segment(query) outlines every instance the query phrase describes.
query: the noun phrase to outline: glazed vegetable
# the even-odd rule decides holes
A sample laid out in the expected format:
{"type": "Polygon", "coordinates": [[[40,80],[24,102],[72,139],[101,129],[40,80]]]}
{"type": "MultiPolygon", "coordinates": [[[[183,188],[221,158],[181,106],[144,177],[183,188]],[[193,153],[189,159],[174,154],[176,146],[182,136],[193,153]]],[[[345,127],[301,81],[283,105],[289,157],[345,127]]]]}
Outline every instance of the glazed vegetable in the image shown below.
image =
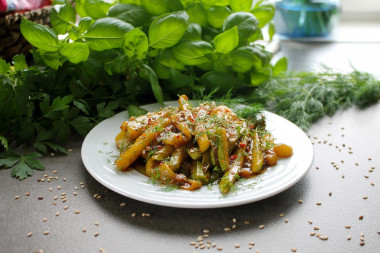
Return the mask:
{"type": "Polygon", "coordinates": [[[255,121],[239,118],[232,110],[225,106],[217,105],[211,102],[201,104],[197,107],[193,107],[189,102],[187,96],[183,95],[179,97],[179,108],[169,107],[159,111],[131,119],[122,123],[120,132],[115,138],[120,154],[115,163],[119,170],[127,170],[133,168],[150,177],[154,182],[158,181],[165,185],[172,185],[185,190],[197,190],[203,185],[219,183],[220,193],[226,194],[233,190],[234,183],[241,177],[248,178],[264,172],[266,167],[276,164],[278,158],[285,158],[291,156],[293,152],[291,147],[285,144],[276,145],[273,138],[265,129],[265,123],[263,118],[255,121]]]}

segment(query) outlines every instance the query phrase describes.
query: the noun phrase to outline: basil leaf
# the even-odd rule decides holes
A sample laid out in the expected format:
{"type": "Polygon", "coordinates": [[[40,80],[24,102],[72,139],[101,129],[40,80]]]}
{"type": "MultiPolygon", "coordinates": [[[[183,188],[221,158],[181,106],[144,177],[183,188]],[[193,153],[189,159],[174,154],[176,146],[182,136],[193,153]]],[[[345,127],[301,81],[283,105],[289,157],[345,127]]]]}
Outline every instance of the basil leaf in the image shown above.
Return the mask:
{"type": "Polygon", "coordinates": [[[162,64],[156,59],[157,60],[153,61],[153,68],[158,77],[158,78],[163,79],[169,79],[170,77],[170,68],[162,64]]]}
{"type": "Polygon", "coordinates": [[[82,34],[88,30],[91,25],[94,21],[92,18],[88,17],[86,17],[82,18],[79,22],[78,27],[78,33],[82,34]]]}
{"type": "Polygon", "coordinates": [[[108,16],[113,17],[115,17],[125,21],[131,24],[136,27],[141,26],[148,22],[150,18],[150,14],[147,13],[144,8],[138,5],[130,4],[116,4],[109,9],[108,16]]]}
{"type": "Polygon", "coordinates": [[[192,3],[194,4],[190,4],[186,9],[186,11],[189,16],[189,22],[197,23],[198,24],[202,26],[206,26],[207,24],[207,13],[203,5],[199,3],[192,3]]]}
{"type": "Polygon", "coordinates": [[[220,28],[222,27],[225,20],[231,13],[231,12],[227,7],[215,6],[207,10],[207,19],[209,24],[215,28],[220,28]]]}
{"type": "Polygon", "coordinates": [[[183,7],[180,1],[178,0],[140,0],[141,5],[142,5],[147,12],[155,16],[161,15],[170,12],[178,11],[183,9],[183,7]]]}
{"type": "Polygon", "coordinates": [[[211,60],[204,56],[213,52],[213,48],[210,43],[209,43],[205,41],[191,41],[189,42],[184,42],[173,48],[173,52],[176,59],[187,65],[196,65],[208,62],[211,60]]]}
{"type": "Polygon", "coordinates": [[[159,103],[163,104],[164,100],[163,99],[163,95],[162,90],[159,84],[157,76],[153,69],[149,66],[145,64],[143,64],[139,74],[142,78],[150,82],[153,93],[155,97],[159,103]]]}
{"type": "Polygon", "coordinates": [[[195,23],[190,23],[185,33],[181,39],[181,42],[190,41],[192,41],[201,40],[202,32],[202,28],[199,24],[195,23]]]}
{"type": "Polygon", "coordinates": [[[76,16],[75,10],[74,9],[71,4],[67,3],[66,4],[60,5],[54,5],[51,10],[50,13],[50,23],[54,30],[57,34],[66,34],[69,28],[75,24],[76,16]]]}
{"type": "Polygon", "coordinates": [[[124,36],[123,45],[122,45],[125,55],[126,55],[130,58],[134,57],[139,60],[145,59],[148,51],[148,39],[145,33],[140,30],[141,29],[135,28],[127,32],[124,36]]]}
{"type": "Polygon", "coordinates": [[[259,71],[252,71],[250,74],[251,84],[254,86],[258,86],[263,83],[270,77],[272,73],[270,68],[266,68],[259,71]]]}
{"type": "Polygon", "coordinates": [[[46,26],[34,23],[24,18],[23,18],[21,22],[20,29],[25,39],[32,45],[40,49],[51,52],[54,52],[58,50],[58,38],[54,31],[50,28],[46,27],[46,26]]]}
{"type": "Polygon", "coordinates": [[[236,12],[238,13],[234,13],[227,17],[223,24],[223,31],[225,31],[232,28],[232,27],[237,26],[238,28],[239,35],[239,39],[240,41],[244,41],[247,39],[256,32],[258,25],[258,21],[253,14],[246,12],[236,12]]]}
{"type": "Polygon", "coordinates": [[[178,42],[182,37],[186,31],[188,26],[188,21],[189,17],[185,11],[175,12],[176,13],[165,14],[158,17],[151,23],[149,30],[149,36],[150,46],[154,48],[162,48],[171,47],[178,43],[178,42]]]}
{"type": "Polygon", "coordinates": [[[232,11],[237,12],[244,11],[249,12],[251,10],[252,6],[252,0],[233,0],[232,2],[231,0],[230,6],[232,10],[232,11]]]}
{"type": "Polygon", "coordinates": [[[109,75],[111,76],[115,74],[119,74],[126,73],[127,70],[129,66],[129,61],[128,56],[124,55],[118,55],[118,56],[109,61],[105,62],[104,67],[104,68],[109,75]]]}
{"type": "Polygon", "coordinates": [[[261,28],[262,28],[268,23],[272,20],[275,14],[275,8],[274,4],[266,3],[267,4],[260,5],[249,12],[251,13],[257,18],[259,22],[258,26],[261,28]]]}
{"type": "Polygon", "coordinates": [[[234,27],[216,36],[213,41],[215,46],[216,52],[218,52],[226,54],[230,52],[238,46],[239,39],[238,34],[238,30],[237,26],[234,27]]]}
{"type": "Polygon", "coordinates": [[[60,46],[59,50],[60,54],[66,57],[69,61],[73,63],[77,63],[82,62],[87,60],[89,55],[89,48],[87,44],[78,42],[75,42],[71,43],[64,43],[60,44],[60,46]]]}
{"type": "Polygon", "coordinates": [[[51,52],[47,51],[39,50],[40,53],[39,53],[45,64],[55,70],[57,70],[61,65],[62,67],[61,57],[59,53],[57,52],[51,52]]]}
{"type": "Polygon", "coordinates": [[[180,94],[189,94],[193,92],[194,88],[195,77],[192,75],[187,75],[183,74],[179,71],[174,69],[172,69],[168,72],[170,73],[170,78],[169,82],[165,85],[165,90],[167,90],[173,94],[175,95],[180,94]]]}
{"type": "Polygon", "coordinates": [[[102,18],[95,21],[84,35],[84,37],[88,42],[90,48],[96,51],[101,51],[114,48],[121,48],[124,37],[124,34],[134,28],[133,26],[119,19],[110,17],[105,17],[107,18],[102,18]]]}
{"type": "Polygon", "coordinates": [[[272,21],[271,21],[268,26],[269,26],[268,29],[268,33],[270,41],[272,41],[274,35],[276,31],[274,22],[272,21]]]}
{"type": "Polygon", "coordinates": [[[237,88],[244,86],[244,83],[236,77],[230,74],[222,72],[221,72],[212,71],[208,72],[202,76],[199,82],[205,85],[207,90],[213,90],[218,87],[217,93],[221,94],[225,94],[226,92],[232,88],[236,89],[237,88]]]}
{"type": "Polygon", "coordinates": [[[285,72],[287,71],[288,61],[286,57],[282,57],[282,58],[277,61],[277,62],[273,67],[273,75],[276,76],[280,75],[280,74],[285,72]]]}
{"type": "Polygon", "coordinates": [[[160,52],[158,59],[159,63],[165,66],[170,68],[183,70],[184,69],[184,65],[181,61],[177,60],[174,56],[173,49],[171,48],[167,48],[160,52]]]}
{"type": "Polygon", "coordinates": [[[110,8],[113,4],[103,0],[79,0],[75,1],[75,9],[77,13],[78,13],[80,17],[90,17],[94,19],[98,19],[106,17],[107,14],[110,8]]]}
{"type": "Polygon", "coordinates": [[[253,49],[249,46],[245,46],[239,48],[235,50],[229,54],[229,57],[231,61],[233,70],[240,73],[244,73],[249,71],[254,65],[256,69],[261,69],[262,65],[262,63],[260,59],[255,53],[253,49]]]}

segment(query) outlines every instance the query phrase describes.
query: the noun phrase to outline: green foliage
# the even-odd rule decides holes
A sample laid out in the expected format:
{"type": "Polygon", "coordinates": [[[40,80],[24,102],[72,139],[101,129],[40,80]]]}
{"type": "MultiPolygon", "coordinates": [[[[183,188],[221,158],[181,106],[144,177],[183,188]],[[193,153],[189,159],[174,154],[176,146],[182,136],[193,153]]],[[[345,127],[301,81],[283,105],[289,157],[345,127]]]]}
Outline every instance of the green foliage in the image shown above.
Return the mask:
{"type": "Polygon", "coordinates": [[[33,175],[35,170],[43,170],[45,169],[41,162],[36,159],[42,156],[38,153],[34,152],[21,156],[11,151],[6,151],[8,152],[0,154],[0,168],[4,168],[7,169],[12,168],[11,175],[21,180],[33,175]]]}

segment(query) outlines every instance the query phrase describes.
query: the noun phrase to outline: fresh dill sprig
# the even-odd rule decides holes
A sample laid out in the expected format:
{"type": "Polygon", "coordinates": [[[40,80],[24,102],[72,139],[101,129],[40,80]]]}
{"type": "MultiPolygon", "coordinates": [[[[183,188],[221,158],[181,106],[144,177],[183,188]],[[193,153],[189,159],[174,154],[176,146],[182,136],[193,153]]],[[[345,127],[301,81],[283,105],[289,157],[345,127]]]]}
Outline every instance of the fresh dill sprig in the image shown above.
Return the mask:
{"type": "Polygon", "coordinates": [[[355,70],[347,74],[336,72],[324,65],[322,71],[317,73],[311,72],[303,72],[289,73],[284,76],[273,78],[257,88],[251,95],[247,101],[254,101],[264,104],[267,109],[288,119],[304,130],[308,130],[313,122],[325,115],[333,115],[337,110],[356,105],[360,108],[364,108],[377,102],[380,98],[380,81],[376,79],[373,75],[355,70]]]}

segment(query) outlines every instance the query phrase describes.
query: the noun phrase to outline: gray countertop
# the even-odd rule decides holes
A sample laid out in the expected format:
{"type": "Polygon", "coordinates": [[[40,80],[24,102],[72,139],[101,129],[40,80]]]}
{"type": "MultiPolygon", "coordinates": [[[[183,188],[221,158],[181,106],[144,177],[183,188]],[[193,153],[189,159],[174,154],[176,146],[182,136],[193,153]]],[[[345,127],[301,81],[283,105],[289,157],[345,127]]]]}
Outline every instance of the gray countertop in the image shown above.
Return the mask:
{"type": "MultiPolygon", "coordinates": [[[[291,252],[295,249],[299,252],[380,252],[380,159],[378,146],[380,139],[380,103],[365,110],[353,108],[338,112],[332,117],[326,117],[316,122],[308,132],[314,148],[314,161],[308,174],[293,187],[273,197],[254,203],[228,208],[195,210],[164,207],[144,203],[122,196],[107,189],[90,176],[82,164],[80,150],[83,139],[76,138],[68,143],[71,150],[67,156],[44,157],[42,161],[46,167],[46,171],[36,171],[34,176],[21,182],[10,177],[10,170],[0,170],[0,227],[1,231],[0,240],[1,252],[100,252],[291,252]],[[204,235],[203,230],[210,230],[203,239],[204,249],[190,245],[204,235]],[[329,237],[325,240],[318,238],[317,234],[329,237]],[[212,247],[207,250],[207,240],[212,247]],[[45,176],[45,182],[37,181],[45,176]],[[263,230],[258,227],[265,224],[263,230]],[[362,239],[365,245],[359,245],[362,239]],[[62,198],[65,194],[66,203],[62,198]]],[[[276,58],[286,55],[292,69],[307,69],[321,63],[346,71],[350,69],[350,62],[360,70],[376,73],[380,65],[380,44],[328,43],[306,43],[283,42],[276,58]]]]}

